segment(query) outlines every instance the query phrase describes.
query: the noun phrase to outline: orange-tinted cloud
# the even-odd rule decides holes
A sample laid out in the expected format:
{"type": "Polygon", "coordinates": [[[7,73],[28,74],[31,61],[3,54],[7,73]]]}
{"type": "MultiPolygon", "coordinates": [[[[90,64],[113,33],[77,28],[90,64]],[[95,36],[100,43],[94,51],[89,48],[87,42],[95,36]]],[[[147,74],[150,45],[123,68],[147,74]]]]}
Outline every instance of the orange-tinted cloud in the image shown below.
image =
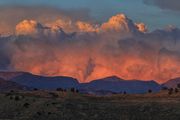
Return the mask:
{"type": "Polygon", "coordinates": [[[16,25],[16,34],[19,35],[29,35],[40,34],[41,30],[44,29],[42,25],[39,23],[33,20],[25,20],[16,25]]]}
{"type": "Polygon", "coordinates": [[[19,6],[4,6],[6,7],[1,6],[0,9],[0,26],[1,26],[0,30],[0,34],[13,34],[15,26],[20,22],[24,20],[34,20],[44,24],[45,23],[49,23],[54,21],[60,18],[75,20],[80,20],[91,21],[92,19],[89,14],[89,10],[85,9],[75,9],[69,10],[59,9],[48,7],[43,6],[31,7],[25,6],[27,7],[19,6]]]}
{"type": "Polygon", "coordinates": [[[108,21],[100,24],[94,24],[94,23],[81,20],[74,20],[63,18],[59,18],[53,22],[49,22],[43,23],[31,20],[26,20],[19,23],[16,27],[15,36],[2,38],[2,36],[0,39],[6,39],[6,40],[3,46],[7,45],[0,53],[7,50],[10,54],[7,55],[10,62],[7,68],[21,71],[26,71],[38,74],[52,76],[62,75],[65,76],[71,76],[77,78],[82,82],[87,82],[91,80],[114,75],[127,79],[154,80],[161,82],[168,80],[168,79],[180,76],[180,53],[179,49],[180,31],[178,28],[170,28],[162,30],[156,30],[152,32],[147,32],[146,26],[142,23],[139,24],[135,23],[123,14],[117,14],[109,19],[108,21]]]}

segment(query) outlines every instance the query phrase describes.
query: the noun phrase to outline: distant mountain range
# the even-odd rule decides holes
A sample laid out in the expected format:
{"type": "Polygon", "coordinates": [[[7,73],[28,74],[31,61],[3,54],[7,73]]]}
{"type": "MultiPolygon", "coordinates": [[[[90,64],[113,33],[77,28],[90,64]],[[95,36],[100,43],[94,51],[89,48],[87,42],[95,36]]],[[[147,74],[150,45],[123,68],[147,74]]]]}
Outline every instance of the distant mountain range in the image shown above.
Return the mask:
{"type": "Polygon", "coordinates": [[[124,80],[115,76],[111,76],[111,77],[104,78],[102,79],[94,80],[88,83],[84,83],[80,85],[80,89],[84,89],[84,90],[93,92],[98,91],[111,91],[115,93],[124,93],[124,92],[133,94],[136,93],[146,93],[149,91],[147,90],[152,90],[152,92],[157,92],[161,90],[161,86],[157,83],[154,81],[148,81],[132,80],[124,80]]]}
{"type": "Polygon", "coordinates": [[[3,82],[0,82],[0,91],[5,85],[10,88],[9,89],[14,87],[25,88],[27,87],[32,88],[42,89],[53,90],[60,88],[66,89],[73,88],[79,89],[82,93],[102,94],[104,94],[123,93],[125,93],[124,92],[133,94],[138,93],[147,93],[149,89],[153,92],[157,92],[161,90],[162,86],[171,87],[175,87],[179,82],[180,84],[180,78],[175,79],[167,82],[161,85],[157,83],[154,81],[150,81],[130,80],[126,80],[119,78],[115,76],[107,77],[102,79],[94,80],[88,83],[79,83],[77,79],[70,77],[60,76],[54,77],[50,77],[35,75],[25,72],[0,72],[0,78],[2,78],[3,82]]]}
{"type": "Polygon", "coordinates": [[[176,88],[179,83],[180,85],[180,78],[174,78],[176,79],[172,79],[168,81],[163,84],[162,85],[168,88],[176,88]]]}
{"type": "Polygon", "coordinates": [[[79,84],[78,80],[70,77],[59,76],[57,77],[48,77],[35,75],[28,73],[24,73],[22,74],[17,76],[10,79],[9,80],[25,86],[41,89],[46,89],[53,90],[57,88],[62,88],[66,89],[74,87],[75,88],[77,88],[79,84]]]}
{"type": "Polygon", "coordinates": [[[0,91],[4,91],[17,90],[30,90],[30,88],[19,84],[15,82],[3,80],[4,79],[0,78],[0,91]]]}
{"type": "Polygon", "coordinates": [[[66,89],[71,88],[76,88],[85,93],[92,93],[96,94],[104,93],[102,94],[109,93],[109,94],[116,93],[124,93],[122,92],[131,93],[147,93],[148,90],[152,90],[153,92],[157,92],[161,89],[161,85],[153,81],[149,81],[129,80],[124,80],[115,76],[113,76],[97,80],[93,80],[92,82],[86,83],[79,83],[77,79],[69,77],[57,76],[59,77],[49,77],[34,75],[30,73],[22,72],[0,72],[0,77],[7,80],[8,81],[14,82],[20,85],[30,87],[32,88],[45,89],[53,90],[58,88],[62,88],[66,89]]]}
{"type": "Polygon", "coordinates": [[[5,80],[9,80],[17,76],[19,76],[26,73],[27,72],[13,72],[5,71],[1,71],[0,74],[0,78],[1,78],[5,80]]]}

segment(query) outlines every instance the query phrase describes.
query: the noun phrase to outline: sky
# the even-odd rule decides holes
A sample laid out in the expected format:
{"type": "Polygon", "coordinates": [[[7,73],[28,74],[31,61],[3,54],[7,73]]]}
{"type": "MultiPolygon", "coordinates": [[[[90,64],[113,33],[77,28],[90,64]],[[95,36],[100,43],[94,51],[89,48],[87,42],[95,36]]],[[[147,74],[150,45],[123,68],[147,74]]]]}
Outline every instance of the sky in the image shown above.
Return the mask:
{"type": "Polygon", "coordinates": [[[128,80],[155,80],[156,82],[163,83],[170,79],[180,77],[180,22],[180,4],[179,0],[50,0],[0,0],[0,70],[15,71],[24,71],[39,75],[50,76],[68,76],[76,78],[81,82],[88,82],[93,80],[112,76],[116,76],[128,80]]]}
{"type": "MultiPolygon", "coordinates": [[[[56,8],[61,9],[82,9],[80,8],[87,9],[90,13],[90,15],[98,21],[105,21],[110,17],[118,13],[123,13],[125,14],[133,20],[138,22],[142,22],[146,24],[150,30],[153,30],[159,28],[165,27],[169,25],[172,25],[180,27],[180,21],[179,23],[180,17],[180,13],[176,11],[168,9],[162,9],[162,7],[159,7],[155,5],[149,4],[143,1],[150,1],[148,0],[0,0],[0,5],[3,6],[10,6],[8,5],[15,6],[44,6],[56,8]]],[[[178,0],[172,0],[176,2],[178,0]]]]}

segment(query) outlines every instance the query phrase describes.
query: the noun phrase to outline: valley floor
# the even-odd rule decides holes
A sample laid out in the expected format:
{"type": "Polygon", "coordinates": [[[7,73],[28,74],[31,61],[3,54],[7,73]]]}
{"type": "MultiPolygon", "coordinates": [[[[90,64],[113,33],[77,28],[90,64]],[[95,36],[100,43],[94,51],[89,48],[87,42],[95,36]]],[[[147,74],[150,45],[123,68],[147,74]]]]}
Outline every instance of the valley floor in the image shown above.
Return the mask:
{"type": "Polygon", "coordinates": [[[0,93],[0,120],[180,120],[180,93],[175,93],[169,96],[167,92],[163,92],[156,94],[134,95],[121,95],[103,96],[83,95],[75,93],[67,92],[66,93],[60,92],[38,91],[31,92],[16,92],[0,93]]]}

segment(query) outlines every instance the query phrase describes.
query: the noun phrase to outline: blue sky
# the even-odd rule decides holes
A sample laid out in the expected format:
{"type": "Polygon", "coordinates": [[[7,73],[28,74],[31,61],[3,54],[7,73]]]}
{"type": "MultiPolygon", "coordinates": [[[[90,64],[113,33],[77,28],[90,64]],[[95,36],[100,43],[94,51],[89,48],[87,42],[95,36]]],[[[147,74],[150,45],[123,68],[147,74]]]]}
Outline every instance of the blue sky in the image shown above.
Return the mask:
{"type": "Polygon", "coordinates": [[[180,13],[167,10],[163,10],[155,6],[150,6],[143,3],[143,0],[0,0],[0,5],[2,6],[15,5],[21,5],[28,6],[26,5],[35,6],[48,6],[57,8],[72,9],[77,9],[84,8],[90,10],[91,15],[96,19],[99,21],[103,21],[107,20],[110,16],[114,15],[117,13],[124,13],[130,18],[135,21],[139,22],[143,22],[148,25],[149,28],[153,30],[153,29],[165,27],[168,25],[172,25],[180,27],[180,21],[179,23],[180,17],[180,13]]]}

